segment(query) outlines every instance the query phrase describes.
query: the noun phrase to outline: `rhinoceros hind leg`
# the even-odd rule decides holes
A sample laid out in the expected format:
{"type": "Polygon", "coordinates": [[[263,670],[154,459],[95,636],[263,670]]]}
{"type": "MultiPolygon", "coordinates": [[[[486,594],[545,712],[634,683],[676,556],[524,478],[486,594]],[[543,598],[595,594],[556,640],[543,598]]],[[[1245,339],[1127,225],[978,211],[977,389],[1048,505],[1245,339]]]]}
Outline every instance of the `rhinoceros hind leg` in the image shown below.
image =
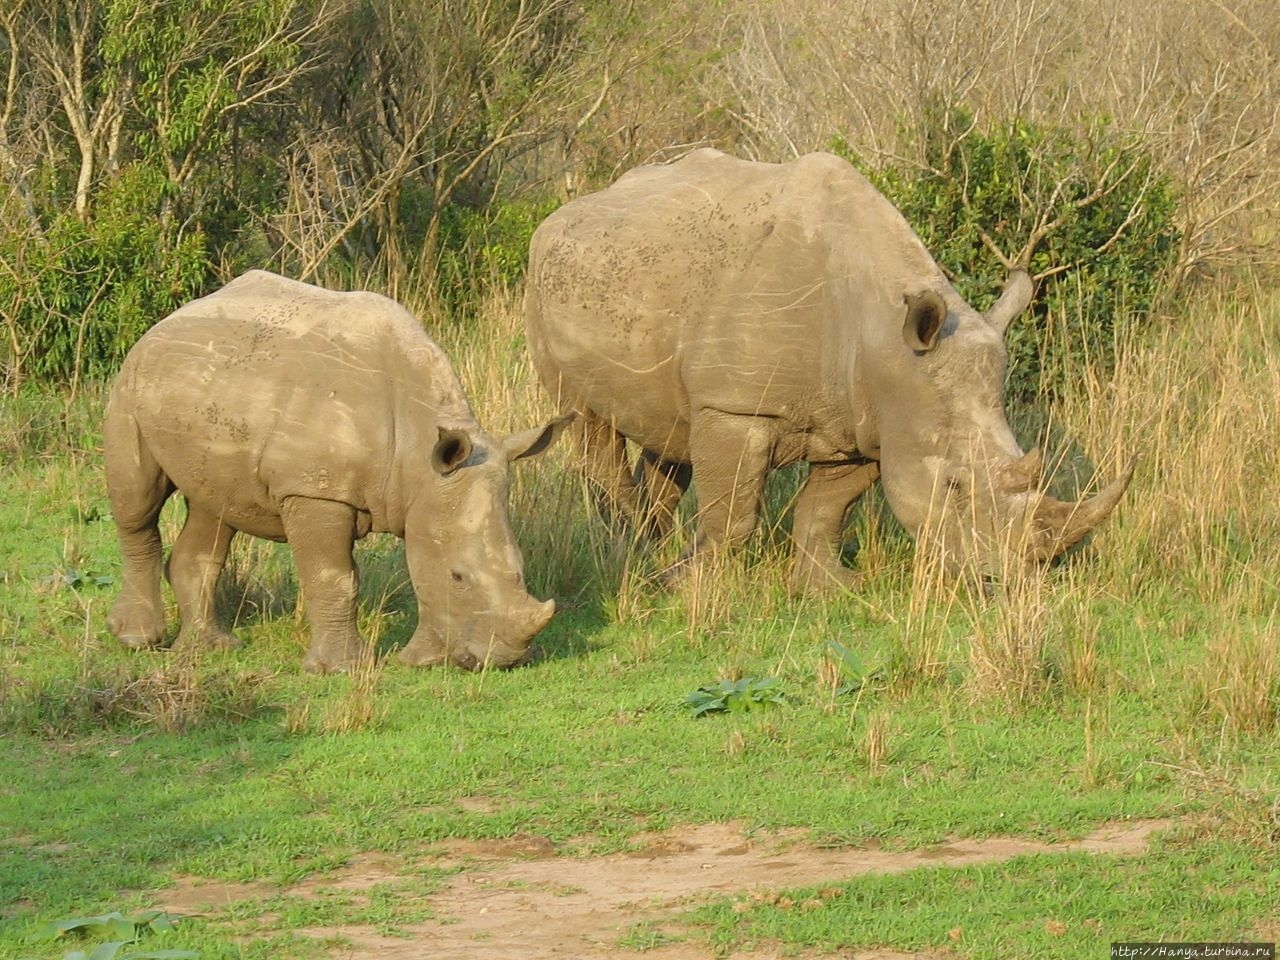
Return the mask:
{"type": "Polygon", "coordinates": [[[879,476],[879,464],[873,461],[851,464],[813,465],[796,502],[792,525],[795,554],[787,589],[793,595],[831,595],[857,586],[860,575],[841,564],[840,554],[844,528],[853,505],[879,476]]]}
{"type": "Polygon", "coordinates": [[[163,559],[158,520],[162,507],[175,488],[142,442],[132,419],[111,405],[104,425],[106,481],[122,555],[122,588],[107,615],[108,630],[129,648],[155,647],[162,642],[165,630],[163,605],[160,588],[163,559]]]}
{"type": "Polygon", "coordinates": [[[669,536],[675,527],[675,515],[680,501],[690,485],[692,477],[692,467],[688,464],[663,460],[648,451],[643,451],[635,470],[636,477],[644,492],[646,505],[643,529],[646,535],[659,539],[669,536]]]}
{"type": "Polygon", "coordinates": [[[217,582],[224,566],[235,530],[223,522],[217,514],[188,500],[187,516],[182,529],[173,546],[166,571],[177,601],[181,618],[180,632],[174,644],[175,648],[195,650],[216,649],[229,649],[238,645],[238,641],[218,626],[215,609],[215,595],[217,582]]]}
{"type": "Polygon", "coordinates": [[[606,521],[620,529],[641,527],[643,518],[642,503],[626,453],[625,438],[608,422],[589,411],[585,411],[574,422],[571,428],[579,443],[584,458],[583,468],[595,497],[597,510],[606,521]]]}
{"type": "Polygon", "coordinates": [[[336,501],[291,497],[282,504],[282,521],[294,559],[312,633],[311,644],[303,662],[304,669],[310,672],[338,672],[353,668],[365,651],[365,644],[358,632],[356,621],[359,578],[352,554],[356,533],[356,512],[353,507],[336,501]]]}

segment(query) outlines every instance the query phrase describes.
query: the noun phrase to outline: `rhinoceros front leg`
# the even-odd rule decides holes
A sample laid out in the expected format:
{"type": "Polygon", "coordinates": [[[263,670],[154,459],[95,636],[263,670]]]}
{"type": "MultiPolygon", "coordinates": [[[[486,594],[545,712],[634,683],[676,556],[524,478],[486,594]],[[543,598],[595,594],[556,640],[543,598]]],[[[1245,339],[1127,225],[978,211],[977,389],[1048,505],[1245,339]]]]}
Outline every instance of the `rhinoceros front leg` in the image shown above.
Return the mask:
{"type": "Polygon", "coordinates": [[[311,643],[302,666],[309,672],[341,671],[354,666],[366,648],[357,630],[356,620],[359,578],[352,554],[356,533],[356,514],[353,507],[339,502],[291,496],[282,503],[281,515],[286,537],[291,548],[312,634],[311,643]]]}
{"type": "Polygon", "coordinates": [[[813,465],[796,502],[793,517],[794,562],[787,585],[792,595],[807,594],[820,595],[851,587],[857,581],[857,574],[840,563],[840,552],[844,529],[853,504],[879,477],[879,464],[873,461],[859,464],[813,465]]]}
{"type": "Polygon", "coordinates": [[[181,626],[174,648],[199,649],[229,649],[238,645],[238,641],[218,627],[215,609],[215,594],[217,582],[224,566],[235,531],[210,510],[188,501],[186,520],[171,552],[166,572],[179,607],[181,626]]]}
{"type": "Polygon", "coordinates": [[[697,489],[698,505],[696,538],[686,557],[676,569],[667,572],[666,579],[671,580],[700,555],[714,552],[722,545],[733,547],[741,545],[757,528],[765,477],[770,467],[776,438],[772,422],[766,418],[728,414],[715,410],[702,410],[693,418],[690,435],[693,473],[697,489]]]}

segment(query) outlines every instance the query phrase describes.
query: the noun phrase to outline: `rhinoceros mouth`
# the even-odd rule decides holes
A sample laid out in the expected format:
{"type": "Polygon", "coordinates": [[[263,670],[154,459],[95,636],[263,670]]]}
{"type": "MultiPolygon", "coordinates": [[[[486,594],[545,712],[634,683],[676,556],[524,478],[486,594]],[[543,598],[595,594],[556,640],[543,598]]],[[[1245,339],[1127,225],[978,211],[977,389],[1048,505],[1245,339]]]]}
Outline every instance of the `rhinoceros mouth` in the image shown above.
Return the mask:
{"type": "Polygon", "coordinates": [[[507,670],[516,669],[530,664],[534,659],[534,649],[530,647],[521,653],[513,657],[497,657],[491,653],[483,658],[466,651],[457,654],[452,658],[453,665],[470,672],[480,672],[486,669],[494,669],[507,670]]]}
{"type": "Polygon", "coordinates": [[[931,513],[917,533],[917,540],[941,548],[945,560],[955,569],[971,563],[988,570],[994,567],[997,580],[1006,573],[1009,560],[1035,565],[1047,564],[1064,554],[1110,516],[1132,479],[1136,464],[1130,463],[1120,475],[1091,497],[1070,501],[1058,500],[1043,491],[1043,458],[1037,448],[1021,456],[989,467],[989,485],[972,482],[948,483],[948,500],[941,510],[931,513]]]}
{"type": "Polygon", "coordinates": [[[538,601],[530,597],[527,607],[499,617],[488,615],[478,617],[463,625],[445,642],[446,658],[452,665],[473,672],[489,669],[511,669],[527,665],[533,660],[533,639],[550,621],[556,609],[554,600],[538,601]]]}

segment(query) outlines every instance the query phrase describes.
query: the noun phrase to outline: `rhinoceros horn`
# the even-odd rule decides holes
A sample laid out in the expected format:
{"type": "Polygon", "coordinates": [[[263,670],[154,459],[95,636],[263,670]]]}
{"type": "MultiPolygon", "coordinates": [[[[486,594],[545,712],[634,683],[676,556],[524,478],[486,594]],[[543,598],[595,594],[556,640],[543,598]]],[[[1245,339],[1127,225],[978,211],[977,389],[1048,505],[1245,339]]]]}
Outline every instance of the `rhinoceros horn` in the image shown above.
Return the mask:
{"type": "Polygon", "coordinates": [[[1023,311],[1029,304],[1034,291],[1034,283],[1026,270],[1019,267],[1011,271],[1004,285],[1001,295],[995,304],[984,315],[989,324],[1002,335],[1012,319],[1023,311]]]}
{"type": "Polygon", "coordinates": [[[1039,485],[1043,470],[1043,458],[1038,446],[1016,460],[1011,461],[1000,468],[996,482],[999,490],[1004,493],[1011,494],[1024,493],[1033,489],[1039,485]]]}
{"type": "Polygon", "coordinates": [[[1027,559],[1044,563],[1058,556],[1079,541],[1110,515],[1132,478],[1136,462],[1131,462],[1124,473],[1092,497],[1078,502],[1063,502],[1048,496],[1042,497],[1034,509],[1026,546],[1027,559]]]}

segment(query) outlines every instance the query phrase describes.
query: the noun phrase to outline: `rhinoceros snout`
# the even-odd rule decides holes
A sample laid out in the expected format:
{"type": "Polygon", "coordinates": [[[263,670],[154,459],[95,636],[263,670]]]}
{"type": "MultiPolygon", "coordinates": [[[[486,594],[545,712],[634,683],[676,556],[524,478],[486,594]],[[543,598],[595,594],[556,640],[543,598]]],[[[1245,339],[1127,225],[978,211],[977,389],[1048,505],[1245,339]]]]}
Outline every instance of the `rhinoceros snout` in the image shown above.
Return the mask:
{"type": "Polygon", "coordinates": [[[533,656],[532,639],[551,621],[556,609],[555,600],[531,601],[527,611],[509,617],[507,631],[495,631],[484,647],[477,647],[474,643],[455,652],[451,659],[456,666],[473,672],[486,668],[508,669],[522,666],[530,662],[533,656]]]}
{"type": "Polygon", "coordinates": [[[549,599],[537,604],[530,620],[531,628],[528,636],[530,640],[538,633],[548,625],[556,610],[555,600],[549,599]]]}

